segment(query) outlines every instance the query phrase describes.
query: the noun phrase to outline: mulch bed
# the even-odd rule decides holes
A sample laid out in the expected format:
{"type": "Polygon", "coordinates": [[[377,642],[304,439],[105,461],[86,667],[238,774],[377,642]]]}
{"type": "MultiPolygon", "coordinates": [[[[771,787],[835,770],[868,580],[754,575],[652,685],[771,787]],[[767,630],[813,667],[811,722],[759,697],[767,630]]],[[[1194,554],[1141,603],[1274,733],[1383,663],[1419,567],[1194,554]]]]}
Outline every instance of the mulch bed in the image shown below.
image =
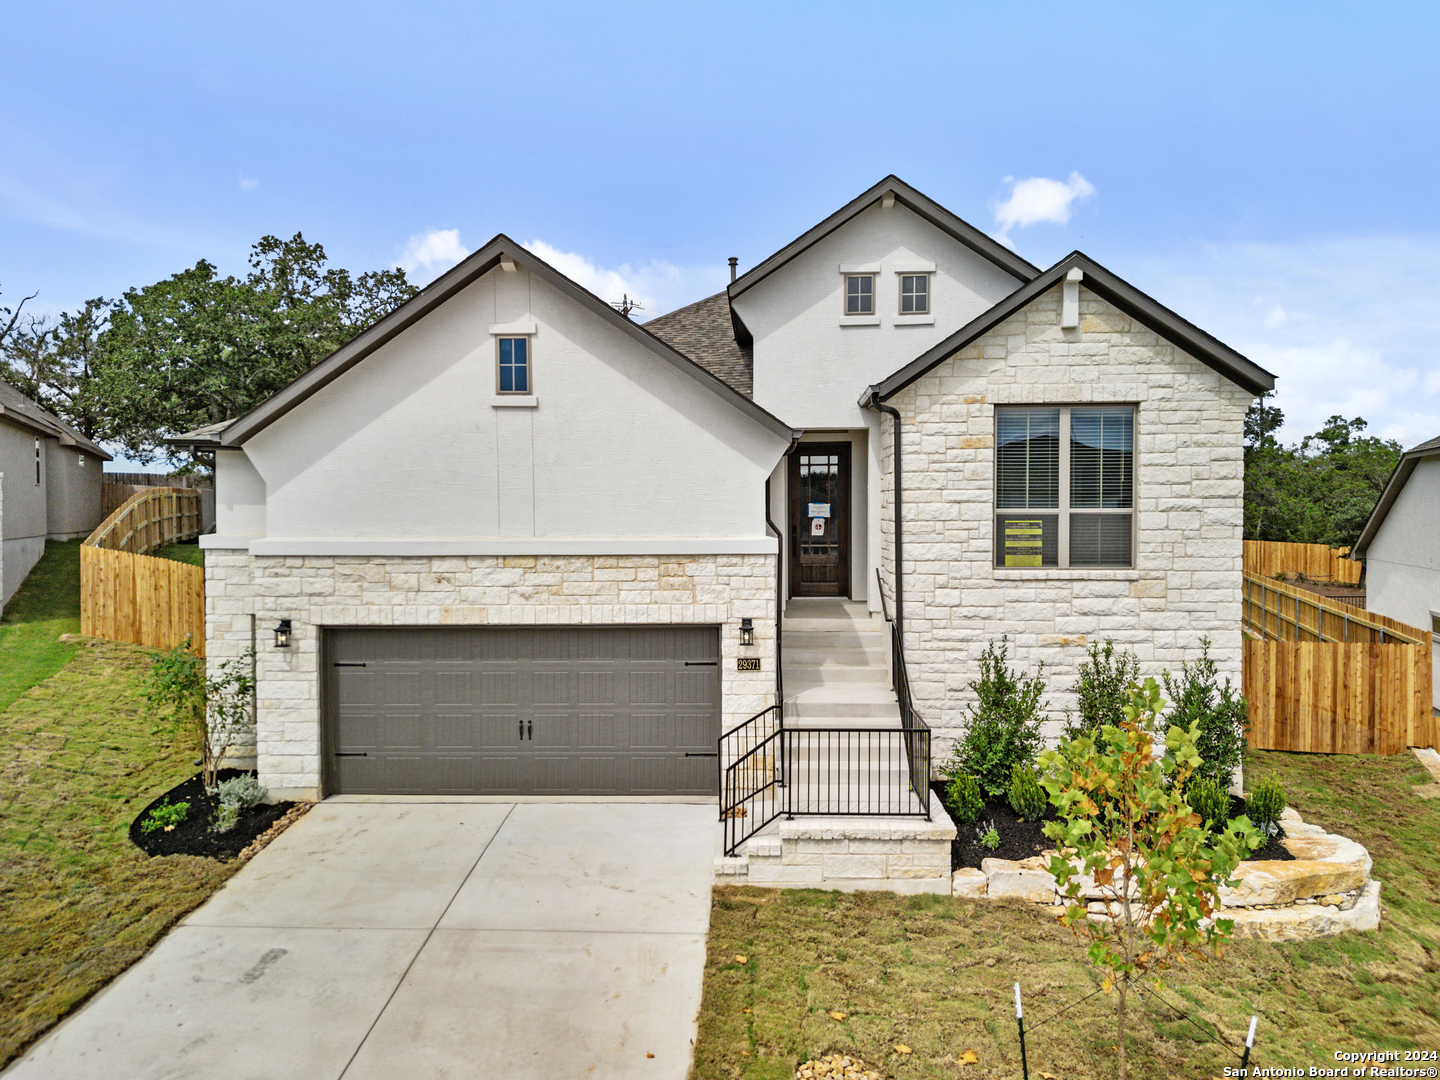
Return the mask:
{"type": "MultiPolygon", "coordinates": [[[[257,805],[241,812],[235,826],[225,833],[212,832],[211,823],[219,801],[205,794],[201,775],[197,774],[151,802],[132,822],[129,832],[130,841],[151,856],[183,854],[228,861],[237,857],[296,806],[291,802],[257,805]],[[174,803],[187,802],[190,808],[186,819],[169,830],[159,829],[146,833],[141,831],[141,824],[153,808],[163,803],[174,803]]],[[[245,774],[238,769],[224,769],[218,774],[221,781],[245,774]]]]}
{"type": "MultiPolygon", "coordinates": [[[[1045,817],[1039,821],[1021,821],[1003,798],[987,802],[979,820],[970,824],[956,822],[957,837],[952,843],[952,871],[963,868],[979,869],[984,858],[996,858],[1011,861],[1020,861],[1054,848],[1054,843],[1043,834],[1044,822],[1056,819],[1053,810],[1048,808],[1045,817]],[[1002,838],[999,847],[992,851],[981,846],[979,840],[992,825],[1002,838]]],[[[1249,857],[1251,861],[1258,860],[1290,861],[1296,857],[1280,842],[1285,836],[1282,829],[1249,857]]],[[[1230,817],[1235,817],[1245,813],[1245,800],[1232,795],[1230,817]]],[[[934,780],[931,786],[941,803],[945,804],[946,783],[934,780]]]]}

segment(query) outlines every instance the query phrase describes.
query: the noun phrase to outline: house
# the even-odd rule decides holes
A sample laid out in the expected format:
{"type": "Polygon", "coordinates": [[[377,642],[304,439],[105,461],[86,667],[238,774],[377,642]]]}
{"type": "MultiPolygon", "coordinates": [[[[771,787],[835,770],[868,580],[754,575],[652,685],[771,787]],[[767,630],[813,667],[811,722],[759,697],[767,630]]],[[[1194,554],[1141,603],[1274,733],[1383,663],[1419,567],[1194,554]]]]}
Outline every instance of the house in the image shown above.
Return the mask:
{"type": "Polygon", "coordinates": [[[66,540],[88,536],[101,522],[103,463],[112,457],[89,439],[8,384],[0,380],[0,606],[8,602],[44,551],[46,539],[66,540]]]}
{"type": "MultiPolygon", "coordinates": [[[[1432,648],[1440,642],[1440,539],[1435,528],[1440,519],[1440,436],[1415,446],[1403,454],[1353,548],[1352,557],[1365,559],[1366,609],[1436,634],[1432,648]]],[[[1432,684],[1433,706],[1440,710],[1440,680],[1432,684]]]]}
{"type": "Polygon", "coordinates": [[[1044,663],[1057,721],[1087,642],[1106,637],[1135,650],[1148,674],[1192,658],[1206,636],[1222,673],[1240,679],[1243,416],[1274,377],[1078,252],[1043,272],[892,175],[732,281],[726,291],[639,326],[502,234],[250,414],[180,437],[216,454],[217,532],[205,538],[210,663],[257,649],[257,759],[262,781],[281,798],[347,792],[715,794],[717,740],[783,697],[793,730],[905,732],[919,814],[929,807],[913,762],[922,725],[940,748],[962,729],[968,682],[986,642],[1007,635],[1021,664],[1044,663]]]}

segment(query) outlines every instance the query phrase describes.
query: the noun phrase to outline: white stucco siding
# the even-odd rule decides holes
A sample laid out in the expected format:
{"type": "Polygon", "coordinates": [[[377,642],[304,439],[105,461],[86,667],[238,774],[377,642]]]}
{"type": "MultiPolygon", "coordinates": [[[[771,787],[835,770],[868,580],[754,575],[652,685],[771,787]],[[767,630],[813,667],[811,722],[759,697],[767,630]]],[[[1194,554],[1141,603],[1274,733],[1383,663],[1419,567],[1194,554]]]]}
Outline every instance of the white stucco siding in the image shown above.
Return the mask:
{"type": "MultiPolygon", "coordinates": [[[[1427,631],[1432,627],[1432,615],[1440,613],[1440,509],[1440,457],[1419,460],[1366,552],[1366,603],[1367,609],[1427,631]]],[[[1440,677],[1432,685],[1433,704],[1440,709],[1440,677]]],[[[1440,652],[1436,652],[1437,670],[1440,670],[1440,652]]]]}
{"type": "Polygon", "coordinates": [[[855,428],[867,426],[857,400],[864,388],[883,379],[1015,290],[1022,283],[898,203],[892,207],[870,207],[732,302],[754,339],[754,399],[765,408],[802,428],[855,428]],[[842,325],[844,280],[840,265],[880,266],[875,273],[875,308],[879,325],[842,325]],[[898,265],[935,264],[930,284],[933,324],[898,325],[900,278],[898,265]]]}
{"type": "MultiPolygon", "coordinates": [[[[1108,638],[1138,654],[1143,675],[1158,675],[1196,657],[1205,636],[1220,672],[1239,687],[1241,671],[1240,622],[1243,504],[1243,423],[1252,395],[1082,288],[1082,328],[1059,328],[1059,286],[952,358],[945,361],[890,401],[902,414],[906,655],[918,709],[943,737],[960,733],[979,655],[988,643],[1009,635],[1013,659],[1032,671],[1043,661],[1050,716],[1058,722],[1073,696],[1076,669],[1088,643],[1108,638]],[[998,569],[994,567],[994,423],[998,404],[1132,403],[1136,406],[1135,449],[1136,550],[1133,569],[998,569]]],[[[893,563],[893,485],[883,490],[882,530],[887,595],[893,563]]],[[[886,418],[880,456],[889,464],[892,423],[886,418]]]]}
{"type": "Polygon", "coordinates": [[[788,443],[633,339],[528,272],[505,273],[497,268],[244,444],[245,454],[264,486],[266,537],[323,539],[610,538],[765,538],[763,483],[788,443]],[[495,407],[496,348],[490,327],[524,320],[536,324],[530,347],[535,408],[495,407]]]}
{"type": "Polygon", "coordinates": [[[201,547],[228,548],[252,538],[264,536],[266,532],[266,493],[265,482],[243,450],[217,450],[215,464],[215,530],[213,535],[201,537],[201,547]]]}

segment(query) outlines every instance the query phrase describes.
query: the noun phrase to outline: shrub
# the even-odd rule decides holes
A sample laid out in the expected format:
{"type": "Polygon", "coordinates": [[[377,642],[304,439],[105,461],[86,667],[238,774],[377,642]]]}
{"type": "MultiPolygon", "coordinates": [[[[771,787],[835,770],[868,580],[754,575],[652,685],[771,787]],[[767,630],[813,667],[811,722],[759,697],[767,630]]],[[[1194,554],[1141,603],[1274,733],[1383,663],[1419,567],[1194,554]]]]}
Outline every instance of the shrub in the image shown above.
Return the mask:
{"type": "Polygon", "coordinates": [[[188,729],[199,753],[204,787],[207,793],[215,793],[221,763],[239,736],[252,723],[251,706],[255,682],[248,669],[254,655],[251,650],[218,665],[216,676],[207,676],[205,659],[197,655],[188,637],[179,646],[156,657],[146,681],[146,695],[151,707],[168,712],[174,730],[188,729]]]}
{"type": "Polygon", "coordinates": [[[256,805],[266,796],[268,790],[253,776],[245,774],[219,783],[217,787],[219,802],[212,826],[214,832],[228,832],[237,823],[240,812],[256,805]]]}
{"type": "Polygon", "coordinates": [[[1018,766],[1013,769],[1008,794],[1008,801],[1010,806],[1022,821],[1031,821],[1040,819],[1044,814],[1047,804],[1046,796],[1033,770],[1027,767],[1018,766]]]}
{"type": "Polygon", "coordinates": [[[946,790],[947,807],[957,822],[963,824],[973,823],[978,819],[984,808],[984,795],[977,780],[973,776],[963,773],[956,773],[950,778],[946,790]]]}
{"type": "Polygon", "coordinates": [[[1242,764],[1248,729],[1248,704],[1227,678],[1222,687],[1217,685],[1216,665],[1208,654],[1210,639],[1204,638],[1199,660],[1182,664],[1181,674],[1174,678],[1167,670],[1162,676],[1165,691],[1174,703],[1166,719],[1168,724],[1187,730],[1198,724],[1196,750],[1202,760],[1195,775],[1215,780],[1227,789],[1233,784],[1236,771],[1242,764]]]}
{"type": "Polygon", "coordinates": [[[1285,808],[1286,802],[1282,785],[1272,778],[1266,778],[1257,782],[1246,802],[1246,815],[1261,831],[1273,836],[1278,829],[1278,824],[1281,814],[1285,808]]]}
{"type": "Polygon", "coordinates": [[[977,699],[967,707],[968,719],[965,734],[956,744],[948,774],[966,773],[975,777],[988,796],[996,797],[1006,795],[1012,770],[1017,766],[1032,767],[1041,746],[1040,726],[1043,716],[1040,698],[1044,691],[1042,662],[1034,677],[1011,671],[1007,662],[1008,637],[988,645],[980,658],[980,678],[968,684],[977,699]]]}
{"type": "Polygon", "coordinates": [[[1206,827],[1212,830],[1223,827],[1229,818],[1230,798],[1227,789],[1214,779],[1199,777],[1190,781],[1184,792],[1186,801],[1193,811],[1200,816],[1206,827]]]}
{"type": "Polygon", "coordinates": [[[160,830],[169,831],[188,818],[189,803],[183,801],[175,803],[163,803],[153,808],[142,822],[140,826],[142,833],[148,834],[160,830]]]}
{"type": "Polygon", "coordinates": [[[1135,654],[1128,650],[1116,653],[1113,642],[1107,638],[1103,646],[1093,642],[1088,649],[1088,659],[1079,665],[1079,676],[1076,686],[1078,716],[1072,716],[1067,708],[1064,737],[1068,739],[1093,732],[1104,724],[1116,724],[1121,720],[1124,708],[1129,703],[1128,686],[1139,681],[1139,664],[1135,654]]]}
{"type": "Polygon", "coordinates": [[[980,837],[978,843],[985,849],[992,852],[998,849],[1001,843],[1001,837],[996,827],[991,823],[988,828],[980,837]]]}

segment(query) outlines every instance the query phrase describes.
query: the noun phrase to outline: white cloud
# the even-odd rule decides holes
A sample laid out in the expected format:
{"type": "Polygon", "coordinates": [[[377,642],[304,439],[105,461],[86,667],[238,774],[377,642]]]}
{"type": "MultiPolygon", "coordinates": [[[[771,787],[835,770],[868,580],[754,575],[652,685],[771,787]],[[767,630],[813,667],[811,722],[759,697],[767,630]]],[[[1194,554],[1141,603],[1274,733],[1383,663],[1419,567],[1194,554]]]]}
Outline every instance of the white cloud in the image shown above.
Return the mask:
{"type": "Polygon", "coordinates": [[[1440,434],[1440,272],[1440,236],[1348,237],[1280,244],[1225,244],[1184,248],[1167,261],[1151,261],[1135,281],[1157,298],[1277,376],[1275,403],[1286,415],[1281,437],[1291,443],[1320,429],[1328,415],[1365,418],[1370,433],[1411,445],[1440,434]]]}
{"type": "Polygon", "coordinates": [[[411,236],[397,264],[409,274],[420,280],[431,279],[458,263],[470,253],[461,243],[458,229],[431,229],[424,233],[411,236]]]}
{"type": "Polygon", "coordinates": [[[238,181],[240,189],[245,191],[254,190],[258,185],[258,179],[245,177],[242,172],[238,177],[238,181]]]}
{"type": "Polygon", "coordinates": [[[635,322],[642,322],[710,295],[722,288],[727,278],[726,268],[715,266],[681,267],[665,261],[655,260],[635,268],[626,263],[614,268],[600,267],[589,257],[576,253],[562,251],[539,239],[524,244],[525,248],[606,302],[619,301],[625,296],[640,302],[641,307],[635,318],[635,322]]]}
{"type": "Polygon", "coordinates": [[[1079,172],[1072,172],[1066,182],[1038,176],[1017,181],[1008,176],[1004,182],[1012,184],[1010,196],[994,206],[995,221],[1000,228],[996,238],[1009,244],[1009,231],[1016,226],[1023,227],[1043,222],[1063,225],[1069,221],[1075,203],[1093,195],[1096,189],[1079,172]]]}

